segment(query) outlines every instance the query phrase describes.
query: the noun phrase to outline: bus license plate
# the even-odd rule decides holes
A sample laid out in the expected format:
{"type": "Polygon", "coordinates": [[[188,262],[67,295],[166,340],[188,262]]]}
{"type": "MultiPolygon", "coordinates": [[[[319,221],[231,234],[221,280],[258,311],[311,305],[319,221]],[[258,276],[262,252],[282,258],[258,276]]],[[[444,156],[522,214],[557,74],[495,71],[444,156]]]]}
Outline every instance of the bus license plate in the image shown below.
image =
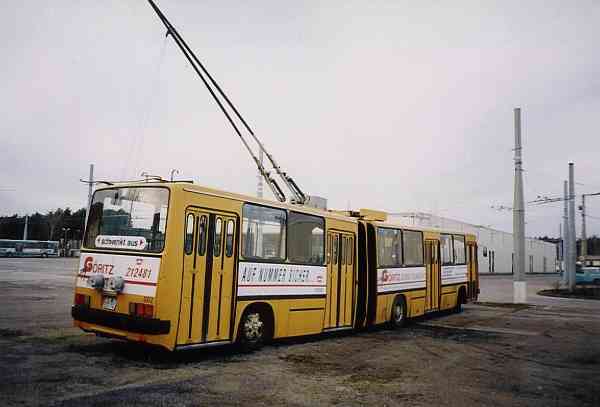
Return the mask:
{"type": "Polygon", "coordinates": [[[109,296],[105,296],[103,299],[103,308],[106,310],[114,311],[116,307],[117,302],[117,298],[115,297],[109,296]]]}

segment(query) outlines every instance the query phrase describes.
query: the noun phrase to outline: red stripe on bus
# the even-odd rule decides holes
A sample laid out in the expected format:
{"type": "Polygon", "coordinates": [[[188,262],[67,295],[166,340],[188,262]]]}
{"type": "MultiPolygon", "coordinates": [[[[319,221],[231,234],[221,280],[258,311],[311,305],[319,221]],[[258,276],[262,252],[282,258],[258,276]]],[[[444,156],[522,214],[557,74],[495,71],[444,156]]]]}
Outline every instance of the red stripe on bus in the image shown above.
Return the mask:
{"type": "MultiPolygon", "coordinates": [[[[124,280],[124,282],[132,284],[142,285],[151,286],[157,286],[157,283],[147,282],[142,281],[124,280]]],[[[89,276],[81,274],[78,274],[78,277],[83,278],[89,278],[89,276]]]]}
{"type": "Polygon", "coordinates": [[[412,280],[410,281],[404,281],[388,283],[378,283],[379,286],[394,285],[401,284],[416,283],[421,282],[425,282],[425,280],[412,280]]]}
{"type": "Polygon", "coordinates": [[[252,285],[239,285],[239,287],[326,287],[326,285],[322,285],[312,284],[313,285],[307,284],[254,284],[252,285]]]}
{"type": "Polygon", "coordinates": [[[124,280],[126,283],[142,285],[151,286],[157,286],[157,283],[148,282],[140,281],[124,280]]]}

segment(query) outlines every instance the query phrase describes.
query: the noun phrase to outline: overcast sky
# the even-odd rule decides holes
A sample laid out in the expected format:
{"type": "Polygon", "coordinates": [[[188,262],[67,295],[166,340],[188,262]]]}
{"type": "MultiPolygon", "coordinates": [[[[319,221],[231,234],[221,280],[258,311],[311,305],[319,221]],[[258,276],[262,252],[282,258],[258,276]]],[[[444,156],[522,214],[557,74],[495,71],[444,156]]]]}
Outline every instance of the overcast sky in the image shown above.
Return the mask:
{"type": "MultiPolygon", "coordinates": [[[[600,1],[472,1],[440,2],[410,1],[246,2],[157,0],[160,7],[234,101],[270,151],[306,192],[327,197],[331,208],[366,207],[392,211],[424,211],[511,231],[512,212],[492,210],[489,205],[513,205],[513,107],[522,107],[526,202],[539,195],[560,196],[570,160],[576,162],[577,193],[600,192],[600,52],[600,1]]],[[[86,205],[87,189],[78,179],[87,177],[89,163],[95,163],[97,178],[111,180],[138,178],[142,170],[168,177],[171,168],[203,185],[254,195],[257,183],[255,165],[205,89],[145,1],[5,1],[0,2],[0,215],[41,211],[67,206],[78,208],[86,205]]],[[[526,208],[526,235],[557,235],[562,212],[561,203],[526,208]]],[[[588,198],[589,232],[600,234],[600,199],[588,198]]]]}

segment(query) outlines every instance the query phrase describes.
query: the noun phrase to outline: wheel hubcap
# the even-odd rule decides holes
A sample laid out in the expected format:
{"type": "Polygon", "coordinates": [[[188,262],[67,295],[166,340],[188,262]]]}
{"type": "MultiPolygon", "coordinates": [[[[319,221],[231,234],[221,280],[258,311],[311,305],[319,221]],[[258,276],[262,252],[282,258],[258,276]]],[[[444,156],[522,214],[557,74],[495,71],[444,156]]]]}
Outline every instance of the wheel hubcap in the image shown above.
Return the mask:
{"type": "Polygon", "coordinates": [[[395,313],[395,319],[398,323],[399,322],[403,319],[403,309],[401,304],[396,304],[395,307],[394,311],[395,313]]]}
{"type": "Polygon", "coordinates": [[[254,313],[248,315],[245,321],[244,326],[244,333],[245,337],[249,340],[254,341],[262,337],[263,331],[263,323],[260,319],[260,315],[258,313],[254,313]]]}

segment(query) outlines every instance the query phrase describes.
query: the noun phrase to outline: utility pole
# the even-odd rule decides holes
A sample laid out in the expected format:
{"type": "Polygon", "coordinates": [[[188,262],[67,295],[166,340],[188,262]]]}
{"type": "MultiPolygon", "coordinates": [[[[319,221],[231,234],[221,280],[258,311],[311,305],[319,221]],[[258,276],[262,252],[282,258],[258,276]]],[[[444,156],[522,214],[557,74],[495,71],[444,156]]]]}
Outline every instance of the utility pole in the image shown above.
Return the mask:
{"type": "Polygon", "coordinates": [[[25,223],[24,227],[23,240],[27,240],[28,238],[28,215],[26,215],[25,218],[25,223]]]}
{"type": "Polygon", "coordinates": [[[569,205],[568,221],[569,225],[568,233],[569,241],[569,254],[567,267],[568,273],[568,287],[570,292],[574,291],[576,280],[575,281],[576,265],[576,241],[575,218],[575,197],[574,174],[574,164],[569,162],[569,195],[568,199],[569,205]]]}
{"type": "Polygon", "coordinates": [[[526,281],[524,277],[525,267],[525,236],[524,217],[525,211],[524,206],[522,168],[521,120],[521,108],[514,108],[515,151],[514,156],[515,171],[514,186],[513,221],[513,239],[515,258],[513,284],[513,297],[514,303],[526,303],[527,299],[526,281]]]}
{"type": "Polygon", "coordinates": [[[562,230],[562,223],[559,223],[559,241],[558,252],[559,268],[559,272],[562,274],[564,271],[562,262],[564,254],[564,242],[562,230]]]}
{"type": "Polygon", "coordinates": [[[586,222],[585,215],[586,217],[585,208],[585,199],[586,195],[582,193],[582,204],[580,208],[581,212],[582,225],[581,234],[581,257],[583,261],[584,266],[585,264],[585,260],[587,256],[587,245],[586,226],[586,222]]]}
{"type": "Polygon", "coordinates": [[[568,278],[569,268],[567,264],[569,260],[570,252],[569,248],[570,240],[569,234],[568,211],[568,181],[564,180],[564,194],[563,227],[563,252],[562,256],[563,268],[563,273],[562,280],[565,285],[568,285],[568,278]]]}

